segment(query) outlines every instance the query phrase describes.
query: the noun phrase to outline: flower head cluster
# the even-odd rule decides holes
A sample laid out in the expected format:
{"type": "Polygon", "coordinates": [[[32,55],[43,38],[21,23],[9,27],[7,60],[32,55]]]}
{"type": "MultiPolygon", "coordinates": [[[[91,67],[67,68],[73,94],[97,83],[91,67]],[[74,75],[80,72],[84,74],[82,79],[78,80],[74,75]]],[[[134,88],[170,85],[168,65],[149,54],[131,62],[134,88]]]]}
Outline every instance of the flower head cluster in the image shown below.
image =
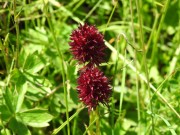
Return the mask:
{"type": "Polygon", "coordinates": [[[86,24],[82,25],[80,25],[77,29],[72,32],[71,37],[70,36],[71,41],[69,44],[71,48],[70,49],[75,58],[79,63],[83,63],[85,66],[80,71],[80,75],[78,79],[78,84],[77,88],[80,100],[88,107],[89,111],[95,109],[99,103],[106,104],[108,103],[110,95],[111,95],[111,88],[109,84],[108,78],[96,67],[104,61],[103,59],[105,55],[104,51],[106,47],[103,39],[103,35],[99,33],[96,27],[86,24]]]}
{"type": "Polygon", "coordinates": [[[91,26],[86,24],[78,26],[78,29],[73,31],[70,38],[71,40],[70,44],[71,48],[70,47],[72,54],[73,54],[75,59],[76,59],[81,63],[89,62],[89,63],[98,65],[103,62],[103,60],[105,53],[102,51],[104,51],[106,47],[103,39],[103,35],[99,33],[95,26],[91,26]]]}
{"type": "Polygon", "coordinates": [[[80,100],[84,102],[84,103],[89,109],[90,110],[95,109],[99,102],[104,103],[102,104],[107,104],[109,98],[111,94],[111,89],[109,85],[109,83],[107,77],[103,75],[103,71],[102,73],[98,68],[94,67],[90,67],[92,68],[86,68],[86,70],[81,73],[79,78],[78,79],[78,87],[77,87],[79,95],[80,100]]]}

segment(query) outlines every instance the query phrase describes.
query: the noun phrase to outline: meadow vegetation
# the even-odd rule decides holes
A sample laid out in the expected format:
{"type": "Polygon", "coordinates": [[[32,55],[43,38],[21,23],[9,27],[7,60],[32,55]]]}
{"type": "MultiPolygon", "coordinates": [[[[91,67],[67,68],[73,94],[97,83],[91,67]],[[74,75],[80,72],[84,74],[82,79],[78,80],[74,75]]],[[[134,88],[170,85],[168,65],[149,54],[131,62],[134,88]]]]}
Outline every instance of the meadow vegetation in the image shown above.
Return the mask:
{"type": "Polygon", "coordinates": [[[92,135],[173,135],[180,135],[180,0],[141,0],[73,0],[1,0],[0,3],[0,135],[81,135],[85,134],[92,135]],[[71,53],[69,44],[72,31],[85,22],[90,25],[95,25],[104,36],[105,44],[107,46],[105,59],[107,61],[99,65],[100,70],[109,78],[112,89],[112,93],[108,105],[99,104],[97,111],[88,112],[87,108],[83,103],[79,101],[77,90],[77,79],[79,75],[78,71],[82,66],[73,57],[71,53]]]}

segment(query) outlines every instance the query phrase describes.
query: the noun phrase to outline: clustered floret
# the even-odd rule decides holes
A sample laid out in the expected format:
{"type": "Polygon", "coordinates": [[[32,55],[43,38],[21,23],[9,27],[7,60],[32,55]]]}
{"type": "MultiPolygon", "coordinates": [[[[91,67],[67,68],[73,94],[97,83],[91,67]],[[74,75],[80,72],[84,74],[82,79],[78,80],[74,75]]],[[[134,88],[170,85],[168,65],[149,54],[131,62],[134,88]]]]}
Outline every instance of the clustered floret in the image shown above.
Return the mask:
{"type": "Polygon", "coordinates": [[[94,64],[98,65],[104,61],[103,58],[105,55],[104,51],[106,47],[104,42],[103,39],[103,35],[99,33],[96,27],[95,26],[91,26],[86,24],[82,25],[80,25],[77,30],[74,30],[71,35],[70,40],[71,38],[71,42],[69,43],[71,47],[70,49],[72,53],[75,56],[73,57],[79,61],[79,63],[83,63],[87,62],[90,64],[94,64]]]}
{"type": "Polygon", "coordinates": [[[100,103],[107,105],[109,98],[111,94],[111,88],[109,84],[108,77],[104,76],[103,72],[98,69],[99,64],[100,64],[105,61],[103,59],[105,55],[104,51],[106,48],[103,38],[103,35],[99,32],[95,26],[89,25],[85,23],[84,25],[80,25],[77,29],[72,32],[71,37],[70,36],[71,42],[68,44],[70,45],[70,49],[74,57],[80,64],[84,64],[83,70],[80,70],[80,75],[77,82],[78,82],[77,90],[79,95],[79,99],[87,106],[89,111],[92,110],[96,109],[97,105],[100,103]]]}

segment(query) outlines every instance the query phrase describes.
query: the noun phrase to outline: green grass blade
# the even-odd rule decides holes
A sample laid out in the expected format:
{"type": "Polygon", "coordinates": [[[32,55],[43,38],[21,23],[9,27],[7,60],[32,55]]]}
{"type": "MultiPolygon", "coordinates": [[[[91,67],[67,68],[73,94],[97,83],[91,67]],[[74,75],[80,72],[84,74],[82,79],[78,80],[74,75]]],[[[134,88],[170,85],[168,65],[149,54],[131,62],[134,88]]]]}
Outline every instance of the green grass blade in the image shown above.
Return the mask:
{"type": "MultiPolygon", "coordinates": [[[[160,101],[169,107],[174,114],[180,119],[180,115],[174,108],[170,103],[169,105],[169,103],[164,97],[161,93],[159,93],[155,87],[150,83],[149,82],[149,86],[153,92],[156,92],[157,91],[156,95],[161,99],[160,101]]],[[[132,65],[132,63],[125,59],[123,55],[119,54],[119,58],[123,61],[125,61],[126,65],[134,72],[136,73],[137,72],[140,79],[141,79],[146,83],[148,83],[147,79],[132,65]]],[[[105,43],[108,48],[114,53],[117,55],[117,53],[116,49],[112,46],[106,41],[105,43]]]]}
{"type": "Polygon", "coordinates": [[[78,114],[84,107],[82,107],[76,111],[69,119],[69,121],[66,120],[64,123],[53,131],[52,135],[54,135],[58,134],[61,130],[62,129],[69,123],[67,122],[69,122],[77,116],[78,114]]]}

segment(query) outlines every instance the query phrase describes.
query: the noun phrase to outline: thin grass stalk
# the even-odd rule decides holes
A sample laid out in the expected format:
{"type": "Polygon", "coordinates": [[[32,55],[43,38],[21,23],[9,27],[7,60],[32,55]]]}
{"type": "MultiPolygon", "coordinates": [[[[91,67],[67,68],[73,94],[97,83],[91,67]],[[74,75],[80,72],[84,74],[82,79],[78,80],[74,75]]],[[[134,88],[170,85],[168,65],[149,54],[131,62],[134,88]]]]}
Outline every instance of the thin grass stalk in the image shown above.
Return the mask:
{"type": "Polygon", "coordinates": [[[78,127],[77,128],[77,124],[78,116],[76,116],[73,122],[73,126],[72,133],[74,135],[76,135],[76,131],[78,127]]]}
{"type": "Polygon", "coordinates": [[[156,58],[156,54],[158,53],[158,48],[157,44],[159,37],[160,32],[162,27],[162,25],[164,21],[165,15],[166,17],[167,10],[170,4],[169,5],[170,1],[171,0],[167,0],[163,10],[163,13],[161,17],[160,22],[158,27],[157,32],[154,39],[153,45],[152,56],[151,57],[153,64],[156,58]]]}
{"type": "MultiPolygon", "coordinates": [[[[159,98],[159,101],[163,103],[169,107],[170,109],[177,117],[178,118],[180,119],[180,115],[173,107],[164,97],[161,93],[160,94],[158,90],[157,92],[157,90],[149,81],[149,86],[154,93],[155,91],[158,98],[159,96],[158,100],[159,98]]],[[[147,77],[145,77],[133,66],[131,62],[130,62],[124,58],[121,54],[119,54],[119,58],[122,60],[123,60],[125,59],[125,62],[128,67],[134,72],[136,73],[137,72],[140,79],[142,79],[147,85],[148,83],[148,82],[146,78],[147,77]]],[[[117,55],[117,50],[106,41],[105,40],[105,45],[114,53],[117,55]]]]}
{"type": "Polygon", "coordinates": [[[9,53],[8,55],[8,51],[7,53],[6,50],[8,47],[8,42],[7,44],[9,37],[9,33],[8,33],[5,38],[4,42],[2,43],[1,39],[0,42],[0,47],[2,47],[2,53],[4,58],[6,69],[8,75],[9,73],[10,68],[9,70],[10,67],[8,57],[9,53]]]}
{"type": "MultiPolygon", "coordinates": [[[[140,36],[140,43],[143,50],[143,62],[142,60],[145,69],[145,73],[147,80],[147,87],[149,94],[150,105],[150,109],[153,115],[153,113],[152,100],[150,100],[151,98],[151,93],[149,85],[149,76],[147,63],[146,56],[146,51],[144,43],[143,29],[142,25],[143,27],[143,23],[141,13],[141,9],[140,2],[142,1],[136,0],[137,9],[139,22],[140,28],[139,26],[140,30],[139,32],[140,36]]],[[[152,134],[154,134],[154,119],[152,114],[151,116],[152,128],[151,132],[152,130],[152,134]]]]}
{"type": "Polygon", "coordinates": [[[70,131],[69,120],[68,106],[67,91],[67,87],[65,81],[66,80],[65,71],[64,63],[62,55],[57,42],[57,39],[56,39],[54,30],[52,28],[52,22],[51,23],[50,19],[47,18],[49,26],[51,27],[50,29],[51,29],[53,37],[55,41],[56,46],[58,51],[58,53],[60,57],[60,64],[61,62],[60,66],[61,64],[62,73],[63,85],[64,93],[66,108],[66,117],[68,124],[67,122],[67,126],[68,130],[67,129],[68,135],[70,135],[70,131]]]}
{"type": "Polygon", "coordinates": [[[12,15],[11,14],[7,14],[7,21],[6,32],[4,33],[9,33],[10,29],[10,24],[12,15]]]}
{"type": "Polygon", "coordinates": [[[90,11],[83,20],[83,22],[90,16],[99,5],[102,1],[103,0],[99,0],[96,4],[90,11]]]}
{"type": "MultiPolygon", "coordinates": [[[[178,30],[179,34],[178,39],[179,43],[178,41],[179,45],[179,49],[180,47],[180,26],[179,28],[179,32],[178,30]]],[[[178,7],[179,11],[179,18],[180,18],[180,0],[178,5],[179,5],[178,7]]],[[[180,25],[180,19],[179,20],[179,27],[180,25]]]]}
{"type": "Polygon", "coordinates": [[[77,110],[69,119],[69,121],[66,120],[66,121],[53,131],[52,135],[54,135],[58,134],[61,130],[62,129],[69,123],[67,122],[69,122],[75,118],[73,117],[76,117],[83,108],[84,110],[84,107],[81,107],[78,109],[77,110]]]}
{"type": "Polygon", "coordinates": [[[79,4],[76,4],[74,8],[73,7],[72,12],[76,11],[85,1],[86,0],[82,0],[77,3],[79,4]]]}
{"type": "Polygon", "coordinates": [[[171,73],[175,70],[176,66],[177,61],[178,63],[178,59],[179,57],[177,56],[180,56],[180,0],[178,4],[178,10],[179,8],[178,12],[179,10],[179,31],[178,29],[177,33],[179,36],[177,38],[177,42],[178,40],[177,44],[177,48],[175,52],[174,56],[171,62],[170,63],[170,67],[169,72],[171,73]]]}
{"type": "MultiPolygon", "coordinates": [[[[116,61],[115,70],[114,71],[113,82],[113,86],[111,87],[113,87],[112,91],[112,95],[111,108],[111,114],[112,112],[111,119],[111,125],[112,127],[111,134],[114,135],[114,107],[115,109],[114,102],[114,91],[115,81],[115,77],[117,70],[117,59],[116,61]]],[[[106,28],[107,28],[110,22],[114,12],[118,3],[118,2],[117,0],[112,11],[109,18],[107,23],[104,29],[103,34],[104,36],[105,34],[106,28]]]]}
{"type": "Polygon", "coordinates": [[[106,28],[107,28],[111,20],[115,10],[118,3],[118,0],[117,0],[115,4],[114,3],[114,7],[111,13],[107,23],[104,29],[103,34],[104,36],[105,34],[106,28]]]}
{"type": "MultiPolygon", "coordinates": [[[[64,7],[61,5],[57,7],[61,8],[65,8],[62,10],[66,10],[66,14],[68,11],[68,13],[63,19],[64,22],[66,22],[70,15],[72,18],[77,18],[73,20],[77,21],[75,22],[81,23],[84,21],[77,19],[79,20],[75,20],[78,18],[74,16],[76,15],[73,15],[73,11],[74,13],[85,1],[86,0],[81,0],[80,2],[79,0],[77,4],[73,4],[76,6],[72,7],[72,10],[70,11],[67,9],[69,5],[66,7],[64,7]]],[[[77,1],[75,1],[73,2],[72,0],[72,3],[70,5],[74,3],[75,2],[77,1]]]]}
{"type": "Polygon", "coordinates": [[[93,128],[93,126],[96,121],[96,113],[93,109],[93,111],[91,111],[89,117],[90,115],[89,127],[88,125],[88,130],[86,129],[89,133],[91,135],[95,134],[94,133],[93,128]]]}
{"type": "MultiPolygon", "coordinates": [[[[179,37],[178,35],[179,46],[180,48],[180,26],[179,28],[179,37]]],[[[178,7],[179,11],[178,9],[179,13],[179,19],[180,17],[180,0],[179,2],[178,6],[179,5],[178,7]]],[[[179,20],[179,27],[180,25],[180,18],[179,20]]]]}
{"type": "MultiPolygon", "coordinates": [[[[120,100],[119,111],[119,118],[121,118],[121,114],[122,110],[123,100],[125,88],[126,72],[126,68],[125,61],[123,63],[122,79],[121,87],[120,98],[119,96],[120,100]]],[[[126,57],[126,49],[125,47],[124,54],[125,59],[126,57]]],[[[121,123],[120,126],[121,128],[121,123]]]]}
{"type": "MultiPolygon", "coordinates": [[[[111,117],[111,123],[112,129],[111,134],[114,135],[114,112],[115,108],[114,101],[114,94],[115,82],[116,74],[117,74],[118,60],[119,59],[118,56],[117,54],[117,56],[114,68],[114,72],[113,76],[114,74],[113,79],[113,87],[112,91],[113,89],[112,94],[111,109],[112,116],[111,117]]],[[[117,48],[118,48],[119,34],[117,40],[116,44],[117,48]]],[[[119,49],[117,49],[116,48],[117,53],[119,53],[119,49]]]]}
{"type": "MultiPolygon", "coordinates": [[[[60,65],[62,70],[62,77],[63,83],[64,95],[65,99],[66,111],[67,127],[67,129],[68,135],[70,135],[70,131],[69,118],[68,104],[67,95],[67,87],[65,82],[66,78],[65,74],[64,59],[61,51],[58,44],[56,36],[52,23],[51,19],[48,19],[50,18],[46,16],[47,19],[48,23],[49,26],[52,33],[53,38],[55,42],[55,43],[58,53],[60,61],[60,65]]],[[[44,0],[43,3],[44,1],[45,13],[47,15],[48,13],[47,8],[48,4],[47,6],[44,0]]]]}
{"type": "Polygon", "coordinates": [[[152,42],[154,36],[156,32],[156,30],[158,23],[159,16],[160,15],[156,14],[155,19],[151,33],[147,43],[147,50],[146,48],[147,52],[148,52],[150,45],[152,42]]]}
{"type": "MultiPolygon", "coordinates": [[[[89,126],[86,128],[85,132],[83,133],[83,135],[86,135],[86,133],[88,133],[88,135],[94,135],[94,133],[93,133],[93,126],[97,119],[96,117],[91,117],[91,114],[90,114],[90,122],[89,122],[89,126]]],[[[92,116],[94,116],[93,114],[92,116]]],[[[91,112],[92,113],[92,112],[91,112]]]]}
{"type": "MultiPolygon", "coordinates": [[[[24,21],[25,25],[25,30],[28,34],[28,24],[29,22],[28,21],[24,21]]],[[[29,10],[24,10],[24,16],[27,17],[28,15],[27,11],[29,10]]],[[[26,8],[26,5],[27,7],[26,0],[23,0],[23,4],[26,8]]],[[[26,35],[27,37],[27,34],[26,35]]]]}
{"type": "Polygon", "coordinates": [[[16,45],[15,58],[16,62],[15,60],[15,67],[18,68],[18,64],[19,50],[20,49],[19,42],[19,27],[18,20],[19,22],[18,18],[18,14],[16,14],[16,0],[13,0],[13,6],[14,18],[16,33],[16,45]]]}
{"type": "Polygon", "coordinates": [[[160,91],[160,90],[163,86],[165,83],[166,82],[177,72],[175,71],[171,73],[162,81],[162,82],[157,88],[155,92],[153,94],[151,98],[151,100],[152,100],[154,96],[155,96],[158,91],[160,91]]]}
{"type": "Polygon", "coordinates": [[[96,135],[101,135],[100,130],[100,122],[99,111],[99,107],[97,105],[96,109],[96,113],[95,111],[96,115],[96,119],[97,117],[96,122],[96,135]]]}
{"type": "MultiPolygon", "coordinates": [[[[141,135],[141,121],[140,123],[141,119],[141,115],[140,111],[141,113],[140,103],[139,88],[139,78],[138,73],[136,70],[136,89],[137,103],[137,113],[138,127],[138,135],[141,135]]],[[[132,33],[133,44],[135,44],[135,40],[134,27],[134,17],[133,8],[132,4],[133,6],[132,0],[130,0],[130,5],[131,19],[131,27],[132,31],[131,35],[132,33]]],[[[135,49],[135,59],[134,57],[135,61],[135,66],[137,70],[137,53],[137,52],[135,49]]]]}

